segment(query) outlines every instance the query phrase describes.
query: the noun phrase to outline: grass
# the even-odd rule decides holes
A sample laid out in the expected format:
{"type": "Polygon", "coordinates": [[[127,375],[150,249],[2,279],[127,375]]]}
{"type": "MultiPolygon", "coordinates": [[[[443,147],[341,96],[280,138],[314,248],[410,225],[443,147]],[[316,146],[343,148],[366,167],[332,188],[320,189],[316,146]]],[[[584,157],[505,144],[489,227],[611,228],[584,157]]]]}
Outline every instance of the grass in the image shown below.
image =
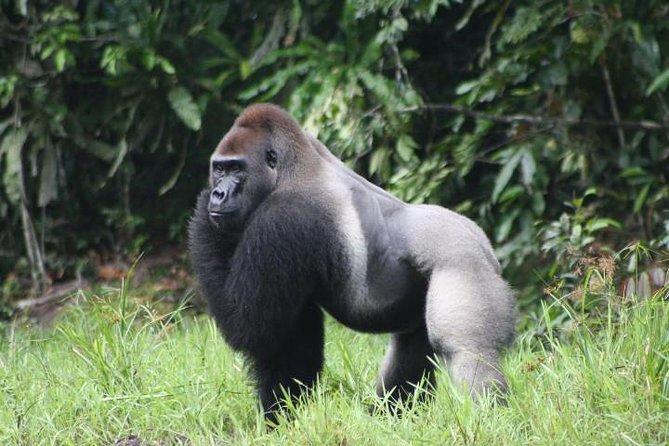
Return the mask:
{"type": "MultiPolygon", "coordinates": [[[[0,332],[0,444],[29,445],[77,445],[130,444],[135,435],[143,445],[195,444],[312,444],[316,445],[525,444],[567,445],[580,444],[668,444],[669,438],[669,313],[666,302],[657,297],[640,303],[610,307],[596,330],[576,323],[568,336],[559,337],[550,328],[541,336],[521,334],[502,365],[511,387],[507,407],[484,401],[476,405],[452,388],[446,373],[440,373],[433,399],[406,409],[402,418],[385,413],[368,414],[377,401],[372,389],[387,337],[358,334],[327,320],[326,369],[310,401],[295,408],[292,419],[273,430],[266,429],[257,409],[255,396],[246,378],[243,359],[227,348],[209,318],[178,310],[165,315],[138,303],[125,288],[80,296],[80,303],[66,311],[52,328],[31,327],[23,323],[8,324],[0,332]]],[[[544,308],[542,326],[553,326],[548,319],[555,308],[544,308]]]]}

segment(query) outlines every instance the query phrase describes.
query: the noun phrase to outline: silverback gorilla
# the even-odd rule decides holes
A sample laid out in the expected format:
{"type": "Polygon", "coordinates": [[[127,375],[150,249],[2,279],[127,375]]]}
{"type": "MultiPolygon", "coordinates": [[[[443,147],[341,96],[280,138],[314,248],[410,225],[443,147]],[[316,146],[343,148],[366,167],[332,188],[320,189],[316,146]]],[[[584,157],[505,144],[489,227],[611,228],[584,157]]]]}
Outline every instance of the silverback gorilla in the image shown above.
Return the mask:
{"type": "Polygon", "coordinates": [[[389,332],[393,334],[378,377],[377,394],[392,392],[392,397],[404,398],[423,375],[431,373],[433,354],[443,358],[455,382],[467,386],[474,395],[491,388],[506,391],[506,381],[497,368],[500,350],[513,339],[516,303],[508,284],[500,277],[500,266],[485,234],[472,220],[439,206],[407,204],[354,173],[317,140],[305,132],[287,112],[273,105],[259,104],[246,108],[217,146],[211,158],[208,186],[199,196],[189,230],[190,251],[194,270],[217,324],[229,346],[247,355],[266,416],[274,421],[285,391],[295,399],[315,381],[323,363],[324,328],[322,308],[347,327],[364,332],[389,332]]]}

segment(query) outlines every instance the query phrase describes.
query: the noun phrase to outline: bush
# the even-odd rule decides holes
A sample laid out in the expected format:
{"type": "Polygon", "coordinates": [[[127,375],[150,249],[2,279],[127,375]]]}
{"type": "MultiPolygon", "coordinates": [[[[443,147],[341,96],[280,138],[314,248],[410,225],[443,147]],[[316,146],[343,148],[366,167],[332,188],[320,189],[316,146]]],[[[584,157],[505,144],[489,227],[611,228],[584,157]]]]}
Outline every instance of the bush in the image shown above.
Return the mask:
{"type": "Polygon", "coordinates": [[[312,132],[359,171],[409,202],[437,202],[476,218],[492,236],[508,274],[528,303],[542,299],[536,289],[549,278],[566,274],[587,249],[618,251],[631,242],[639,242],[666,258],[669,223],[669,108],[666,101],[669,84],[669,10],[663,1],[558,0],[505,2],[479,1],[466,4],[449,0],[310,2],[169,2],[116,1],[74,2],[54,6],[51,2],[5,2],[7,13],[0,21],[4,38],[0,44],[0,165],[3,181],[0,190],[0,216],[9,223],[0,230],[0,274],[32,272],[35,285],[84,271],[91,251],[122,256],[168,240],[181,241],[196,192],[202,185],[208,154],[238,112],[248,103],[269,100],[284,105],[312,132]]]}

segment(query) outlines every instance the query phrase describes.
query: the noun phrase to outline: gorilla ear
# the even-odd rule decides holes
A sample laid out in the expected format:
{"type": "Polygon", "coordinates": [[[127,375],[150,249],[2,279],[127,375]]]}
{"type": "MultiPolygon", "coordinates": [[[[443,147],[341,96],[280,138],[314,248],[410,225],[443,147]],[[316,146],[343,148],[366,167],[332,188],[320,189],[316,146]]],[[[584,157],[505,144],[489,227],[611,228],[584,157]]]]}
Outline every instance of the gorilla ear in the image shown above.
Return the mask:
{"type": "Polygon", "coordinates": [[[266,161],[269,167],[273,169],[276,167],[277,163],[278,160],[276,151],[269,149],[266,153],[266,161]]]}

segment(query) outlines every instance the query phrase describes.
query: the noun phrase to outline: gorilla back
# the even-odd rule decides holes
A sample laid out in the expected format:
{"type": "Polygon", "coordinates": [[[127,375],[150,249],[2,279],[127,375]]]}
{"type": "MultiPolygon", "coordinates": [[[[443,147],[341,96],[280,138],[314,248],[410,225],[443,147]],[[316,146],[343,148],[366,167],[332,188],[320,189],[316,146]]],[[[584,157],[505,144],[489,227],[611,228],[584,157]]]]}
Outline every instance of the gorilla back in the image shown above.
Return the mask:
{"type": "Polygon", "coordinates": [[[356,330],[393,333],[377,384],[377,393],[391,392],[393,398],[404,398],[424,375],[430,375],[434,354],[444,359],[454,380],[477,395],[489,389],[506,392],[506,381],[498,369],[499,351],[512,340],[515,317],[515,302],[512,292],[500,274],[500,268],[487,237],[475,223],[465,217],[438,206],[407,204],[355,174],[314,138],[307,134],[288,113],[273,105],[261,104],[246,108],[220,142],[211,157],[208,186],[199,197],[189,230],[189,243],[194,270],[224,338],[235,349],[243,352],[250,360],[265,413],[273,419],[285,391],[295,399],[314,382],[323,364],[323,308],[342,323],[356,330]]]}

